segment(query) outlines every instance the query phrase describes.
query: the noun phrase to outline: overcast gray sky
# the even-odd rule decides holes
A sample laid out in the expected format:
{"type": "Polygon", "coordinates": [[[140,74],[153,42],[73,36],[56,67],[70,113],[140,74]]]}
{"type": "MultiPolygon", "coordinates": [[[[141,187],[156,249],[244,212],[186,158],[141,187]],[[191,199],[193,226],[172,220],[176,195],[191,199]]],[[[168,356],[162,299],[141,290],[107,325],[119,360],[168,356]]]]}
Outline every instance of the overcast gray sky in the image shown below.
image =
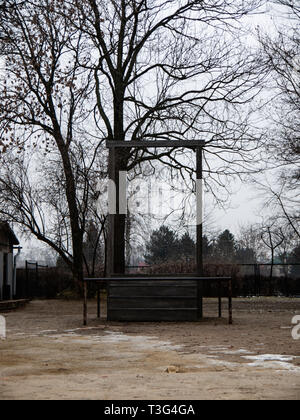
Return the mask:
{"type": "MultiPolygon", "coordinates": [[[[226,228],[230,229],[236,236],[239,231],[239,226],[261,222],[260,210],[263,204],[262,199],[253,185],[248,184],[241,182],[234,182],[234,191],[230,198],[231,203],[226,210],[215,208],[213,212],[213,220],[215,224],[215,229],[222,230],[226,228]]],[[[274,27],[274,22],[278,22],[277,12],[270,8],[270,2],[269,2],[264,8],[264,14],[259,16],[252,17],[251,22],[252,28],[254,32],[256,27],[260,27],[263,30],[272,31],[274,27]]],[[[30,249],[35,249],[39,247],[45,248],[42,244],[34,240],[29,241],[24,238],[20,240],[28,258],[30,254],[30,249]]],[[[250,34],[249,37],[250,42],[255,42],[255,40],[250,34]]],[[[209,205],[205,197],[204,199],[205,205],[209,205]]],[[[31,256],[36,259],[35,253],[31,256]]]]}

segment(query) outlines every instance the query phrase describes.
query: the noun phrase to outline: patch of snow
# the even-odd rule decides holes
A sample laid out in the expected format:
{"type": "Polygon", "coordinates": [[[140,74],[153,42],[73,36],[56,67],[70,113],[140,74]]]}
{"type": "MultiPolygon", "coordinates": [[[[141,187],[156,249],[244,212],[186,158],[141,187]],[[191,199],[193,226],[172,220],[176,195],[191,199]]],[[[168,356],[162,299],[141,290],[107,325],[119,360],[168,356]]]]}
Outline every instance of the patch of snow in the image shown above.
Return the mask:
{"type": "Polygon", "coordinates": [[[57,330],[43,330],[39,332],[40,334],[47,333],[53,333],[59,331],[57,330]]]}
{"type": "Polygon", "coordinates": [[[256,362],[248,363],[247,365],[251,367],[265,368],[286,370],[296,372],[300,372],[300,367],[295,366],[291,363],[278,361],[267,361],[261,362],[263,361],[258,361],[256,362]]]}
{"type": "Polygon", "coordinates": [[[199,348],[207,349],[213,351],[215,350],[216,351],[228,350],[229,348],[230,347],[218,346],[199,346],[199,348]]]}
{"type": "Polygon", "coordinates": [[[67,330],[62,334],[57,334],[49,335],[48,337],[56,339],[58,341],[65,341],[66,338],[72,338],[73,342],[80,342],[81,344],[88,343],[110,343],[112,344],[127,343],[131,345],[136,349],[145,350],[149,350],[158,349],[166,351],[171,350],[179,350],[183,347],[180,345],[174,345],[170,342],[166,341],[159,341],[157,337],[149,336],[136,336],[126,335],[120,332],[108,331],[105,332],[106,335],[81,335],[75,332],[80,329],[76,329],[74,330],[67,330]]]}
{"type": "Polygon", "coordinates": [[[78,328],[72,329],[64,330],[64,332],[73,332],[80,331],[95,330],[104,329],[104,327],[80,327],[82,328],[78,328]]]}
{"type": "Polygon", "coordinates": [[[249,354],[254,354],[254,353],[245,349],[239,349],[237,350],[219,350],[209,351],[212,353],[219,353],[227,355],[232,355],[249,354]]]}
{"type": "Polygon", "coordinates": [[[253,367],[263,368],[280,369],[296,372],[300,372],[300,368],[288,362],[291,362],[298,357],[297,356],[285,355],[281,355],[263,354],[265,355],[249,356],[240,356],[248,360],[252,360],[252,362],[247,364],[248,366],[253,367]]]}
{"type": "Polygon", "coordinates": [[[239,363],[235,363],[222,360],[211,359],[210,358],[209,363],[214,365],[228,367],[232,368],[236,368],[240,366],[240,364],[239,363]]]}
{"type": "Polygon", "coordinates": [[[120,332],[116,333],[112,331],[106,331],[107,336],[98,337],[98,341],[111,343],[128,342],[133,345],[137,348],[142,349],[155,349],[155,348],[163,350],[178,350],[183,347],[180,345],[174,345],[170,342],[158,341],[157,337],[151,336],[132,336],[126,335],[120,332]]]}
{"type": "Polygon", "coordinates": [[[248,356],[241,356],[244,358],[249,360],[258,361],[279,361],[286,362],[293,361],[296,357],[297,356],[286,355],[266,354],[262,354],[264,355],[248,356]]]}

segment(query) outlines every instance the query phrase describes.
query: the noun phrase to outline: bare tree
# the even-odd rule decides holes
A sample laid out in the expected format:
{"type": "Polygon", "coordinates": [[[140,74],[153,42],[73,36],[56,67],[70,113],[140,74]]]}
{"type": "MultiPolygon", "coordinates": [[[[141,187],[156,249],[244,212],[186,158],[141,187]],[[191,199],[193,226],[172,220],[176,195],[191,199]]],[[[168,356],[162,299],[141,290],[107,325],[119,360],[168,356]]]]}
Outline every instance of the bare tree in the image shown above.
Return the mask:
{"type": "MultiPolygon", "coordinates": [[[[44,158],[44,153],[37,150],[32,154],[26,151],[21,153],[7,152],[1,157],[0,184],[0,217],[19,225],[23,233],[29,233],[49,246],[59,255],[61,259],[74,273],[72,229],[67,200],[64,188],[65,178],[62,162],[56,152],[48,152],[46,162],[44,158]]],[[[83,242],[82,259],[86,273],[93,276],[96,268],[100,264],[99,255],[100,244],[105,252],[105,215],[98,214],[95,205],[97,190],[96,185],[100,176],[99,172],[100,162],[96,160],[95,165],[90,167],[91,161],[84,158],[80,153],[82,146],[89,156],[88,143],[81,140],[78,146],[79,150],[75,149],[75,141],[72,150],[72,166],[74,170],[74,178],[77,194],[76,198],[78,207],[80,227],[83,233],[83,242]],[[97,237],[91,237],[91,224],[97,227],[96,231],[97,237]]],[[[102,265],[105,265],[105,258],[102,254],[102,265]]]]}
{"type": "MultiPolygon", "coordinates": [[[[84,180],[77,183],[77,158],[82,132],[91,124],[90,111],[94,112],[98,139],[94,135],[87,166],[81,166],[86,180],[99,149],[102,140],[117,141],[151,139],[197,139],[206,141],[204,158],[207,190],[216,195],[216,186],[223,187],[228,176],[238,176],[253,170],[254,155],[261,144],[249,122],[248,104],[259,90],[259,63],[248,44],[243,44],[241,40],[243,17],[257,10],[261,0],[236,1],[232,0],[205,1],[199,0],[82,0],[48,0],[19,2],[8,0],[1,12],[0,28],[1,52],[5,58],[5,74],[0,95],[0,119],[1,141],[5,150],[9,146],[22,148],[30,142],[31,146],[44,144],[45,151],[57,153],[61,166],[61,184],[55,186],[63,188],[67,210],[65,222],[69,232],[65,240],[71,243],[73,272],[80,280],[83,268],[83,239],[87,220],[86,215],[90,184],[84,180]]],[[[146,151],[127,150],[116,154],[115,180],[120,170],[133,170],[143,162],[162,161],[173,170],[186,170],[192,177],[193,165],[186,153],[162,150],[146,151]]],[[[125,240],[125,217],[119,216],[116,222],[116,241],[121,247],[125,240]]],[[[117,271],[123,271],[124,255],[119,255],[117,271]]],[[[83,147],[80,152],[86,157],[83,147]]]]}
{"type": "Polygon", "coordinates": [[[275,256],[275,252],[276,250],[284,241],[285,236],[284,235],[281,227],[277,228],[273,226],[267,226],[262,228],[261,238],[263,242],[271,252],[271,260],[270,277],[270,281],[272,280],[273,276],[273,272],[275,256]]]}
{"type": "Polygon", "coordinates": [[[280,21],[276,20],[275,35],[271,34],[260,33],[259,36],[265,68],[269,75],[269,81],[268,86],[273,93],[272,97],[271,104],[267,109],[267,116],[272,125],[269,131],[270,133],[267,151],[270,159],[275,166],[281,168],[279,183],[284,186],[285,190],[295,191],[299,191],[300,169],[299,171],[300,159],[300,125],[299,121],[300,107],[300,38],[299,34],[300,16],[300,8],[297,2],[290,0],[275,0],[271,3],[281,7],[277,11],[280,17],[280,21]]]}
{"type": "Polygon", "coordinates": [[[272,0],[271,5],[271,12],[274,17],[274,27],[259,33],[259,40],[261,47],[261,59],[267,76],[266,85],[268,89],[268,103],[265,109],[266,120],[269,125],[266,144],[266,158],[270,164],[269,168],[276,169],[262,180],[255,180],[255,184],[262,193],[265,209],[273,213],[272,224],[276,219],[276,224],[281,227],[283,232],[292,231],[295,237],[299,239],[300,229],[299,197],[300,161],[300,127],[299,123],[300,107],[300,38],[299,34],[300,16],[300,8],[297,2],[290,0],[272,0]]]}
{"type": "Polygon", "coordinates": [[[261,226],[258,224],[248,224],[250,225],[239,226],[239,232],[237,238],[237,242],[240,247],[244,249],[248,249],[253,251],[254,255],[254,261],[257,263],[264,260],[265,256],[265,248],[262,242],[261,237],[261,226]]]}
{"type": "MultiPolygon", "coordinates": [[[[63,3],[55,0],[30,1],[22,2],[8,0],[1,11],[0,28],[1,53],[5,60],[1,76],[0,107],[0,130],[3,147],[12,149],[19,148],[19,152],[28,147],[42,147],[46,153],[55,154],[62,175],[55,185],[49,186],[50,191],[56,189],[57,206],[64,206],[65,219],[60,221],[66,236],[65,240],[68,245],[58,246],[56,240],[50,240],[48,234],[56,234],[56,232],[49,233],[46,228],[40,229],[38,223],[24,215],[17,216],[21,203],[10,201],[8,195],[1,203],[1,212],[11,219],[18,218],[18,222],[24,225],[39,239],[49,244],[60,254],[71,261],[74,277],[78,280],[82,279],[83,261],[82,249],[85,221],[84,202],[76,182],[76,159],[74,162],[74,140],[81,135],[82,125],[88,123],[89,110],[86,100],[91,93],[90,88],[91,75],[78,66],[78,62],[84,59],[85,50],[78,32],[70,31],[68,20],[56,11],[63,3]],[[15,212],[7,212],[8,203],[16,205],[15,212]]],[[[16,191],[20,196],[20,200],[28,200],[29,211],[31,206],[35,207],[35,200],[31,193],[34,189],[32,184],[25,185],[29,190],[22,191],[22,182],[16,191]]],[[[23,172],[11,174],[7,192],[13,185],[18,187],[21,175],[26,175],[26,167],[23,172]]],[[[100,143],[97,139],[94,151],[100,143]]]]}
{"type": "MultiPolygon", "coordinates": [[[[81,66],[94,72],[96,91],[96,116],[100,135],[110,141],[153,139],[201,139],[206,141],[205,158],[207,178],[214,179],[215,185],[224,186],[223,176],[239,175],[253,169],[253,153],[261,144],[250,127],[248,119],[242,110],[243,105],[251,100],[257,91],[252,86],[258,86],[259,74],[257,61],[248,45],[242,46],[239,37],[242,28],[239,22],[246,15],[257,10],[262,1],[256,0],[241,1],[225,0],[212,1],[188,0],[126,0],[116,1],[93,0],[75,1],[65,1],[63,14],[72,16],[70,23],[74,29],[82,32],[86,43],[91,49],[89,62],[79,60],[81,66]]],[[[174,169],[185,169],[192,172],[193,168],[172,151],[146,151],[126,150],[116,152],[115,180],[120,170],[131,170],[143,162],[159,159],[174,169]]],[[[116,243],[124,245],[125,218],[119,215],[116,219],[116,243]]],[[[118,255],[118,265],[115,272],[122,272],[124,267],[124,256],[118,255]]],[[[208,183],[209,190],[214,194],[217,188],[208,183]]]]}

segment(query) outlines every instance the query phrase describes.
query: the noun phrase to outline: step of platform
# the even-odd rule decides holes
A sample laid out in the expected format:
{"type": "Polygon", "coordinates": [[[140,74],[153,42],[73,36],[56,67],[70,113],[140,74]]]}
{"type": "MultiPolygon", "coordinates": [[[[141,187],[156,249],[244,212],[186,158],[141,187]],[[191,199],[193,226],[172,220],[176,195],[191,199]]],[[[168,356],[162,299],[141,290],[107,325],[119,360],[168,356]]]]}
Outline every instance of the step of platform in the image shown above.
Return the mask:
{"type": "Polygon", "coordinates": [[[3,312],[13,310],[24,307],[30,300],[28,299],[19,299],[17,300],[12,300],[0,301],[0,312],[3,312]]]}

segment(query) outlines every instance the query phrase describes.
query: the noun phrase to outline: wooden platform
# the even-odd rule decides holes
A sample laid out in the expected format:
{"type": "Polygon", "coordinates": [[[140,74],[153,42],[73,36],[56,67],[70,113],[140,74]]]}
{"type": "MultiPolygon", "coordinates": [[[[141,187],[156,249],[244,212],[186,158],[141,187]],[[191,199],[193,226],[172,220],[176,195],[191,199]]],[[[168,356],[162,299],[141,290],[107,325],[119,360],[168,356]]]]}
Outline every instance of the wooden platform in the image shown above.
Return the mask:
{"type": "Polygon", "coordinates": [[[17,309],[25,306],[31,300],[27,299],[19,299],[17,300],[12,300],[0,301],[0,312],[4,312],[17,309]]]}
{"type": "Polygon", "coordinates": [[[158,280],[144,279],[134,280],[128,279],[124,280],[108,280],[108,302],[107,319],[110,321],[196,321],[198,317],[197,310],[197,285],[195,281],[190,280],[156,279],[158,280]]]}
{"type": "MultiPolygon", "coordinates": [[[[155,322],[160,321],[196,321],[203,318],[203,297],[218,297],[218,316],[222,317],[222,305],[221,301],[222,297],[228,297],[228,311],[229,323],[232,324],[232,289],[231,278],[210,277],[134,277],[120,277],[92,279],[84,278],[84,288],[85,292],[84,305],[84,325],[87,325],[87,286],[89,282],[102,282],[106,279],[107,287],[107,321],[132,321],[136,322],[151,321],[155,322]],[[210,293],[212,283],[216,285],[214,295],[210,293]]],[[[98,317],[100,317],[100,309],[99,290],[98,293],[98,317]]]]}

